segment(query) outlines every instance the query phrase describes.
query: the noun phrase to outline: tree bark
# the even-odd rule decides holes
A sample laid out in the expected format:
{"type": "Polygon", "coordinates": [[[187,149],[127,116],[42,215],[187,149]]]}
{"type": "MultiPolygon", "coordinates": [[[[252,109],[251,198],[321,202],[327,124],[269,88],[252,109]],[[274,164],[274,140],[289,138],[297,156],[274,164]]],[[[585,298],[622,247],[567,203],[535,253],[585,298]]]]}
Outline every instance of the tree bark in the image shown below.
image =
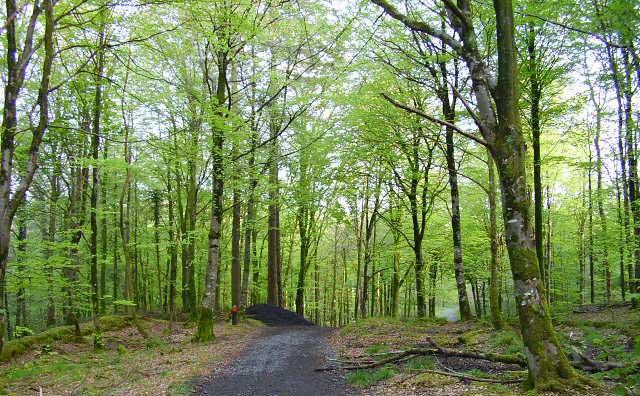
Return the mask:
{"type": "Polygon", "coordinates": [[[535,226],[534,224],[536,253],[538,258],[542,280],[548,288],[548,284],[546,278],[546,271],[544,259],[543,241],[543,197],[541,177],[541,160],[540,137],[541,130],[540,123],[540,103],[542,95],[542,85],[539,79],[536,45],[536,34],[534,25],[530,24],[527,28],[527,51],[529,66],[528,78],[530,94],[530,125],[532,136],[534,183],[534,214],[535,226]]]}
{"type": "MultiPolygon", "coordinates": [[[[225,134],[225,112],[224,107],[227,99],[227,95],[229,59],[227,50],[220,50],[215,53],[217,61],[217,80],[215,93],[210,91],[213,110],[216,119],[212,126],[212,138],[213,142],[212,153],[212,202],[210,226],[208,238],[208,250],[207,271],[202,302],[199,314],[198,328],[194,340],[201,342],[209,341],[215,338],[213,331],[213,311],[220,305],[217,298],[221,255],[221,228],[223,217],[224,169],[224,159],[223,155],[225,134]]],[[[205,77],[208,81],[209,70],[205,70],[205,77]]]]}
{"type": "Polygon", "coordinates": [[[282,306],[280,298],[282,284],[279,278],[281,264],[280,223],[280,214],[279,199],[278,160],[279,152],[277,139],[277,135],[279,131],[276,120],[271,120],[270,130],[271,148],[271,154],[269,172],[269,185],[268,226],[268,273],[267,304],[282,306]]]}
{"type": "Polygon", "coordinates": [[[98,281],[98,198],[100,191],[100,170],[98,165],[101,130],[101,120],[103,100],[102,95],[102,81],[104,70],[104,51],[105,33],[106,27],[104,17],[104,13],[101,13],[100,29],[98,38],[97,61],[95,72],[95,93],[93,105],[91,142],[92,172],[92,184],[90,202],[90,232],[89,248],[91,257],[90,262],[91,301],[92,305],[94,326],[96,327],[96,332],[99,332],[99,325],[98,316],[100,312],[100,291],[98,281]]]}
{"type": "Polygon", "coordinates": [[[497,330],[503,329],[504,323],[500,301],[500,287],[501,283],[500,276],[499,249],[499,244],[497,226],[497,206],[496,202],[497,188],[495,179],[494,162],[490,152],[488,152],[487,161],[489,185],[488,188],[489,224],[490,256],[490,274],[489,297],[492,325],[497,330]]]}

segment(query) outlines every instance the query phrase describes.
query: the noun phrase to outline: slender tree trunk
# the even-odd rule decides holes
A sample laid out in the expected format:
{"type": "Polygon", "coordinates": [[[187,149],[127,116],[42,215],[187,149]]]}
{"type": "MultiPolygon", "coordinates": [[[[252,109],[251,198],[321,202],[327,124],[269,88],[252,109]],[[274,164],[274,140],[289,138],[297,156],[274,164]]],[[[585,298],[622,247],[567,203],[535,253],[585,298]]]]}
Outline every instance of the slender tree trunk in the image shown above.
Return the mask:
{"type": "Polygon", "coordinates": [[[247,205],[247,214],[245,220],[244,252],[243,262],[241,291],[240,306],[244,308],[248,305],[249,285],[249,280],[251,273],[251,267],[253,256],[252,254],[253,250],[252,242],[253,242],[252,236],[255,225],[255,205],[254,201],[255,197],[255,187],[254,180],[251,180],[250,185],[249,199],[247,205]]]}
{"type": "Polygon", "coordinates": [[[231,286],[232,292],[232,306],[240,307],[241,303],[241,251],[240,241],[241,237],[241,211],[240,192],[238,188],[234,186],[233,197],[233,208],[232,231],[232,259],[231,272],[232,282],[231,286]]]}
{"type": "Polygon", "coordinates": [[[487,162],[489,183],[488,190],[489,218],[490,262],[490,274],[489,297],[492,324],[495,329],[499,330],[503,328],[504,324],[502,313],[502,308],[500,302],[500,283],[499,244],[497,226],[497,206],[496,202],[497,188],[495,179],[494,162],[490,153],[488,153],[487,162]]]}
{"type": "Polygon", "coordinates": [[[251,272],[251,266],[254,254],[252,254],[254,247],[252,243],[255,226],[255,191],[257,187],[257,180],[255,177],[255,151],[257,143],[256,129],[252,126],[251,145],[251,152],[249,160],[249,167],[250,177],[248,198],[247,207],[247,213],[245,221],[244,251],[240,305],[242,307],[246,307],[248,303],[248,298],[249,280],[251,272]]]}
{"type": "Polygon", "coordinates": [[[584,210],[586,198],[586,196],[583,185],[581,193],[582,197],[582,206],[581,213],[578,219],[578,228],[577,232],[579,241],[579,258],[578,256],[579,264],[579,300],[581,305],[584,305],[586,300],[585,291],[585,276],[586,264],[585,262],[586,256],[585,235],[584,235],[586,219],[582,214],[582,210],[584,210]]]}
{"type": "MultiPolygon", "coordinates": [[[[358,319],[361,308],[360,309],[361,292],[362,270],[362,245],[363,235],[364,213],[364,206],[359,214],[356,211],[354,218],[356,226],[357,261],[356,282],[354,305],[354,320],[358,319]]],[[[357,203],[353,206],[357,207],[357,203]]]]}
{"type": "Polygon", "coordinates": [[[622,91],[624,100],[623,104],[624,108],[624,121],[626,136],[626,143],[627,163],[629,174],[628,188],[629,196],[629,202],[633,219],[633,229],[634,243],[633,248],[634,256],[634,283],[636,292],[640,291],[640,264],[640,206],[637,201],[640,197],[638,185],[638,172],[636,140],[636,129],[632,117],[632,88],[631,75],[629,61],[629,54],[627,48],[622,48],[624,78],[622,91]]]}
{"type": "Polygon", "coordinates": [[[619,234],[618,240],[619,246],[618,250],[619,258],[620,289],[622,302],[626,300],[626,290],[627,286],[625,278],[625,268],[626,248],[626,244],[628,236],[628,228],[626,224],[627,221],[625,217],[626,215],[625,210],[622,206],[621,195],[621,191],[617,169],[616,170],[616,180],[615,184],[616,190],[617,216],[618,223],[622,231],[619,234]]]}
{"type": "Polygon", "coordinates": [[[588,179],[588,193],[587,197],[588,203],[588,254],[589,274],[590,296],[590,303],[595,304],[595,283],[594,274],[595,270],[594,257],[594,248],[593,225],[593,220],[592,177],[592,160],[591,147],[589,144],[589,166],[587,175],[588,179]]]}
{"type": "Polygon", "coordinates": [[[281,293],[281,281],[279,277],[281,263],[280,236],[279,184],[278,177],[278,157],[279,153],[277,139],[277,129],[272,127],[271,132],[272,145],[271,150],[271,160],[269,175],[269,195],[268,218],[269,227],[268,232],[268,283],[267,304],[278,305],[282,305],[279,297],[281,293]]]}
{"type": "MultiPolygon", "coordinates": [[[[112,293],[114,302],[118,300],[120,284],[119,271],[119,257],[120,259],[119,250],[119,241],[118,232],[113,232],[113,239],[113,276],[112,293]]],[[[119,215],[114,215],[114,229],[119,229],[119,215]]],[[[114,312],[118,312],[118,307],[117,304],[114,308],[114,312]]]]}
{"type": "MultiPolygon", "coordinates": [[[[49,224],[47,234],[47,279],[48,283],[47,292],[47,328],[56,325],[56,311],[54,287],[54,276],[55,272],[54,257],[56,253],[56,248],[58,212],[58,205],[60,194],[60,186],[59,182],[60,174],[60,165],[54,165],[50,180],[49,224]]],[[[54,143],[52,147],[52,154],[54,158],[57,156],[57,150],[58,146],[54,143]]]]}
{"type": "MultiPolygon", "coordinates": [[[[199,314],[198,328],[194,340],[201,342],[209,341],[216,338],[213,332],[213,312],[215,308],[219,307],[218,290],[221,254],[221,227],[223,218],[224,168],[224,161],[223,154],[225,134],[224,125],[225,113],[222,107],[226,104],[228,80],[227,76],[229,64],[228,53],[220,50],[217,54],[217,66],[218,72],[215,96],[211,98],[213,105],[214,114],[217,119],[213,126],[212,136],[213,140],[212,155],[212,202],[210,226],[208,238],[208,255],[206,279],[201,308],[199,314]]],[[[210,71],[205,71],[207,79],[210,71]]],[[[213,92],[209,92],[212,97],[213,92]]]]}
{"type": "Polygon", "coordinates": [[[438,271],[438,267],[440,258],[436,256],[433,259],[430,265],[429,272],[429,293],[428,310],[430,320],[435,320],[436,316],[436,291],[438,271]]]}
{"type": "MultiPolygon", "coordinates": [[[[100,273],[100,284],[99,286],[101,299],[100,302],[100,314],[106,314],[106,303],[107,299],[104,297],[108,295],[106,284],[106,271],[108,251],[108,232],[107,217],[106,213],[103,213],[100,220],[101,248],[100,273]]],[[[102,175],[100,186],[101,186],[101,206],[106,209],[107,205],[107,192],[106,175],[102,175]]],[[[106,140],[103,143],[103,159],[106,160],[108,156],[108,146],[106,140]]]]}
{"type": "Polygon", "coordinates": [[[596,156],[596,199],[597,207],[600,223],[602,239],[601,242],[601,257],[602,265],[605,271],[605,290],[606,300],[608,304],[611,302],[612,279],[609,264],[607,241],[607,222],[604,210],[603,199],[602,176],[602,160],[600,146],[601,120],[602,116],[598,106],[597,108],[596,133],[594,139],[594,144],[596,156]]]}
{"type": "MultiPolygon", "coordinates": [[[[446,127],[446,155],[450,188],[451,204],[451,221],[454,252],[454,270],[458,295],[459,309],[462,321],[471,320],[471,311],[467,295],[462,250],[462,244],[460,210],[457,174],[454,152],[453,133],[453,128],[446,127]]],[[[453,122],[455,118],[454,110],[447,104],[443,104],[443,108],[447,121],[453,122]]]]}
{"type": "Polygon", "coordinates": [[[158,308],[162,311],[163,301],[162,272],[161,267],[160,244],[160,193],[157,191],[153,191],[152,196],[154,205],[153,210],[154,232],[155,267],[157,288],[158,290],[158,308]]]}
{"type": "Polygon", "coordinates": [[[168,281],[169,285],[168,300],[168,304],[171,322],[175,320],[176,312],[176,301],[177,263],[178,259],[177,250],[177,243],[175,227],[174,200],[172,193],[172,185],[171,178],[170,175],[167,179],[168,214],[169,225],[168,230],[170,264],[169,265],[169,277],[168,281]]]}
{"type": "Polygon", "coordinates": [[[26,290],[28,286],[26,269],[24,263],[27,252],[27,225],[26,221],[22,215],[18,214],[17,256],[16,260],[18,264],[17,272],[18,276],[18,289],[16,295],[16,308],[15,317],[16,315],[15,326],[28,327],[27,318],[26,290]]]}
{"type": "Polygon", "coordinates": [[[548,288],[544,258],[543,221],[543,197],[541,177],[541,160],[540,137],[541,130],[540,123],[540,103],[542,95],[542,86],[539,80],[536,45],[536,33],[533,25],[529,23],[527,38],[527,49],[529,68],[528,78],[531,104],[530,111],[530,126],[532,134],[534,182],[534,212],[535,226],[534,224],[536,253],[537,254],[542,278],[548,288]]]}

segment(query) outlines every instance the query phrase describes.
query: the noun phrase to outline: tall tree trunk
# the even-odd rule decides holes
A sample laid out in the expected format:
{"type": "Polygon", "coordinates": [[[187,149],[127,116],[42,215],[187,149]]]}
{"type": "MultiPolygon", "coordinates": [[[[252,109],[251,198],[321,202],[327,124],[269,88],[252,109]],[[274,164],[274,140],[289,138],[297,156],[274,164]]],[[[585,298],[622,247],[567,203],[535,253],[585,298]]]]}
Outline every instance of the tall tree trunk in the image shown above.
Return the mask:
{"type": "Polygon", "coordinates": [[[587,197],[588,203],[588,253],[589,275],[590,297],[590,303],[595,304],[595,277],[594,248],[593,225],[593,210],[592,167],[592,158],[591,147],[589,143],[589,166],[587,174],[588,180],[588,193],[587,197]]]}
{"type": "Polygon", "coordinates": [[[520,116],[518,112],[518,83],[512,0],[494,0],[496,19],[498,50],[498,75],[496,93],[497,127],[495,137],[495,157],[499,172],[503,199],[503,215],[507,245],[516,292],[516,301],[529,370],[529,380],[536,388],[550,388],[558,386],[558,382],[570,384],[576,382],[576,376],[556,337],[551,320],[544,283],[540,281],[541,275],[534,244],[531,238],[531,225],[529,221],[529,212],[531,204],[526,182],[525,147],[520,127],[520,116]]]}
{"type": "Polygon", "coordinates": [[[528,79],[530,94],[530,125],[532,136],[534,181],[534,215],[535,223],[534,227],[535,235],[535,245],[539,263],[541,276],[547,287],[546,272],[544,260],[543,239],[543,216],[542,212],[543,202],[541,175],[541,160],[540,137],[541,130],[540,123],[540,103],[542,95],[542,85],[539,79],[536,48],[536,33],[533,25],[529,23],[527,38],[527,49],[529,68],[528,79]]]}
{"type": "Polygon", "coordinates": [[[16,315],[15,325],[20,326],[27,327],[27,314],[26,291],[28,286],[27,283],[27,275],[24,263],[27,252],[27,224],[25,219],[22,214],[18,214],[17,257],[18,269],[18,289],[16,295],[16,315]]]}
{"type": "Polygon", "coordinates": [[[437,283],[438,269],[440,258],[437,256],[433,258],[430,264],[429,273],[429,288],[428,309],[429,319],[435,320],[436,316],[436,287],[437,283]]]}
{"type": "MultiPolygon", "coordinates": [[[[107,216],[104,212],[101,217],[100,223],[101,245],[100,276],[100,284],[99,286],[101,299],[100,302],[100,314],[106,314],[106,303],[107,299],[104,297],[108,295],[106,285],[106,271],[108,252],[108,233],[107,216]]],[[[102,175],[102,179],[100,184],[101,188],[101,204],[103,208],[107,209],[107,184],[106,175],[102,175]]],[[[103,158],[105,161],[108,157],[108,147],[106,139],[103,143],[103,158]]]]}
{"type": "Polygon", "coordinates": [[[605,271],[605,290],[606,300],[608,304],[611,302],[611,292],[612,284],[611,273],[609,265],[608,250],[606,241],[607,235],[607,224],[603,201],[602,172],[602,159],[600,145],[600,138],[602,126],[602,110],[600,105],[597,101],[595,95],[594,88],[590,85],[590,98],[596,110],[596,123],[594,141],[594,145],[596,157],[596,203],[601,231],[600,251],[602,266],[605,271]]]}
{"type": "Polygon", "coordinates": [[[489,302],[493,327],[497,330],[503,329],[504,324],[500,299],[500,287],[501,283],[500,276],[499,249],[499,244],[497,226],[497,206],[496,202],[497,188],[495,179],[494,162],[490,152],[488,152],[487,161],[489,185],[488,190],[489,220],[490,260],[490,269],[489,302]]]}
{"type": "Polygon", "coordinates": [[[627,48],[622,48],[624,78],[622,91],[624,100],[623,104],[624,108],[624,121],[626,136],[626,143],[627,163],[629,174],[628,184],[629,202],[633,219],[633,229],[634,243],[633,247],[635,267],[634,268],[634,283],[636,292],[640,291],[640,251],[640,204],[637,202],[640,198],[640,194],[638,182],[638,172],[636,138],[636,130],[632,116],[632,85],[629,61],[629,54],[627,48]]]}
{"type": "Polygon", "coordinates": [[[169,225],[168,230],[170,264],[169,262],[169,277],[168,282],[169,286],[168,295],[168,304],[171,321],[175,321],[176,311],[176,301],[177,263],[178,259],[177,254],[177,243],[175,225],[174,202],[174,198],[172,194],[172,188],[171,175],[167,179],[168,214],[169,225]]]}
{"type": "MultiPolygon", "coordinates": [[[[56,325],[56,314],[54,278],[56,267],[54,257],[56,253],[56,249],[58,212],[58,206],[60,194],[60,165],[56,164],[53,168],[50,179],[49,221],[47,235],[47,249],[46,253],[47,257],[47,280],[48,284],[47,291],[47,328],[56,325]]],[[[58,149],[58,145],[53,142],[52,149],[52,156],[57,158],[58,149]]]]}
{"type": "MultiPolygon", "coordinates": [[[[120,285],[119,270],[119,251],[118,232],[114,232],[113,235],[113,280],[112,289],[113,301],[117,301],[118,299],[120,285]]],[[[119,229],[119,215],[114,215],[114,229],[119,229]]],[[[114,312],[118,312],[118,307],[117,304],[114,308],[114,312]]]]}
{"type": "MultiPolygon", "coordinates": [[[[268,274],[267,303],[280,306],[282,302],[280,299],[282,285],[279,276],[281,264],[280,225],[280,211],[279,200],[278,159],[279,153],[277,137],[280,128],[270,125],[271,153],[269,171],[269,194],[268,217],[268,274]]],[[[271,120],[273,124],[278,122],[271,120]]]]}
{"type": "Polygon", "coordinates": [[[12,222],[33,180],[37,167],[39,150],[44,134],[48,127],[50,80],[55,53],[54,46],[54,33],[56,22],[54,14],[54,0],[44,0],[39,7],[32,7],[28,25],[23,34],[17,35],[16,16],[19,12],[15,0],[6,0],[5,24],[7,45],[5,51],[6,67],[2,121],[0,132],[0,303],[0,353],[3,349],[8,315],[6,313],[7,308],[6,289],[6,276],[9,254],[12,222]],[[41,63],[41,74],[37,102],[39,109],[38,123],[33,129],[24,167],[20,177],[13,175],[18,121],[17,105],[20,93],[32,55],[35,51],[33,40],[34,33],[43,31],[36,27],[38,17],[43,11],[45,16],[44,32],[41,44],[44,49],[44,57],[41,63]],[[18,50],[18,37],[23,38],[22,51],[18,50]],[[14,178],[19,180],[17,186],[11,187],[14,178]]]}
{"type": "Polygon", "coordinates": [[[162,271],[161,269],[160,242],[160,193],[157,191],[153,191],[152,198],[154,205],[153,210],[154,232],[155,267],[157,287],[158,291],[158,305],[159,310],[162,310],[163,302],[162,271]]]}
{"type": "Polygon", "coordinates": [[[251,152],[249,160],[249,168],[250,176],[247,209],[247,213],[244,224],[245,224],[244,249],[240,306],[244,308],[248,305],[249,287],[249,279],[251,274],[252,264],[254,253],[253,237],[255,226],[255,193],[257,186],[257,180],[255,176],[255,152],[257,144],[256,128],[252,127],[251,140],[251,152]]]}
{"type": "MultiPolygon", "coordinates": [[[[89,242],[90,260],[91,299],[93,319],[96,332],[99,332],[99,325],[98,316],[100,312],[100,291],[98,283],[98,198],[100,191],[100,172],[98,163],[101,131],[101,121],[103,100],[102,97],[102,81],[104,70],[104,48],[106,24],[104,13],[100,13],[100,28],[98,40],[98,45],[97,62],[95,72],[95,94],[93,106],[93,118],[91,138],[91,157],[93,161],[92,168],[92,184],[90,202],[90,238],[89,242]]],[[[99,342],[99,338],[96,336],[96,346],[100,347],[99,342]]]]}
{"type": "MultiPolygon", "coordinates": [[[[457,172],[455,161],[453,137],[454,132],[452,128],[446,127],[446,156],[450,189],[451,203],[451,222],[454,252],[454,268],[461,320],[465,321],[471,319],[471,311],[467,295],[462,250],[462,244],[460,211],[457,172]]],[[[446,120],[452,123],[455,118],[454,110],[450,107],[448,101],[443,103],[443,110],[446,120]]]]}
{"type": "Polygon", "coordinates": [[[625,278],[625,266],[626,250],[628,234],[628,225],[625,210],[622,206],[621,191],[617,169],[615,170],[616,180],[615,184],[616,190],[617,216],[617,220],[621,230],[618,237],[619,249],[618,247],[619,261],[620,290],[622,302],[626,300],[626,294],[627,284],[625,278]]]}
{"type": "MultiPolygon", "coordinates": [[[[236,307],[240,307],[241,303],[241,254],[240,250],[241,228],[241,211],[240,192],[238,187],[234,185],[233,198],[233,208],[232,231],[232,259],[231,272],[232,282],[231,286],[232,292],[232,306],[236,307]]],[[[239,176],[237,176],[236,183],[238,182],[239,176]]]]}
{"type": "MultiPolygon", "coordinates": [[[[134,293],[133,265],[133,260],[130,244],[130,186],[132,177],[131,166],[131,161],[130,146],[128,140],[128,128],[125,128],[124,158],[127,165],[125,180],[122,186],[119,201],[119,224],[120,236],[123,254],[125,278],[124,287],[124,299],[133,302],[137,299],[134,293]]],[[[126,306],[126,311],[130,313],[132,310],[130,306],[126,306]]]]}
{"type": "MultiPolygon", "coordinates": [[[[221,252],[221,227],[223,218],[224,164],[225,112],[231,109],[226,107],[227,95],[229,59],[227,50],[221,50],[216,53],[217,63],[217,80],[215,94],[210,92],[213,109],[216,120],[212,128],[213,145],[212,150],[212,202],[210,226],[208,238],[208,256],[206,277],[202,302],[199,314],[198,328],[194,340],[201,342],[209,341],[215,338],[213,331],[213,310],[219,306],[219,299],[217,298],[220,268],[221,252]]],[[[209,71],[205,69],[205,78],[208,79],[209,71]]]]}

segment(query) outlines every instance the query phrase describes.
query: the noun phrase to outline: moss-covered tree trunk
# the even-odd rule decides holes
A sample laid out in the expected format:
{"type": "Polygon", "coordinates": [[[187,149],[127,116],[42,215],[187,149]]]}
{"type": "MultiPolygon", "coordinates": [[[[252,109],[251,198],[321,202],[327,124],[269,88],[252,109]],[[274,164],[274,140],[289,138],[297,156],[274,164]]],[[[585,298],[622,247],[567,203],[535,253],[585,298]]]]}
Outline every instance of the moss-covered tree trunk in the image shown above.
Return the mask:
{"type": "Polygon", "coordinates": [[[497,127],[495,131],[494,152],[500,180],[503,203],[502,207],[505,235],[514,283],[516,303],[529,371],[530,382],[537,388],[547,389],[560,388],[575,383],[576,376],[555,335],[547,303],[546,292],[540,271],[530,219],[531,200],[526,178],[526,148],[521,129],[518,105],[518,83],[514,31],[513,10],[511,0],[494,0],[496,19],[498,49],[498,78],[495,99],[497,114],[497,127]]]}

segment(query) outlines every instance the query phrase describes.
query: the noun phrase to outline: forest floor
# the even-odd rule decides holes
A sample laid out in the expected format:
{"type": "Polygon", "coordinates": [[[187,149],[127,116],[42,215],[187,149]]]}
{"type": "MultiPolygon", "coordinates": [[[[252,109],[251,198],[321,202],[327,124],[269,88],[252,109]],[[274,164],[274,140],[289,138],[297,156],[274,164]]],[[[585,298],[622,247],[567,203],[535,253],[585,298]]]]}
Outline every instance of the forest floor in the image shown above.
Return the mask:
{"type": "MultiPolygon", "coordinates": [[[[485,321],[456,322],[382,319],[368,319],[333,330],[309,326],[270,327],[251,319],[242,321],[235,328],[225,321],[215,324],[216,342],[196,345],[191,340],[195,329],[190,324],[174,323],[171,332],[167,321],[145,317],[139,321],[151,337],[144,339],[134,325],[103,333],[104,350],[95,352],[91,335],[72,341],[58,341],[30,346],[25,353],[0,364],[0,395],[61,395],[208,395],[311,395],[335,396],[348,394],[364,396],[395,395],[411,396],[424,395],[521,395],[529,393],[519,384],[499,384],[474,381],[436,373],[440,371],[479,378],[507,379],[522,378],[527,374],[518,366],[464,358],[421,356],[373,369],[315,371],[365,356],[375,360],[384,358],[384,353],[435,342],[443,347],[457,350],[514,354],[522,352],[520,336],[514,323],[497,332],[485,321]]],[[[592,375],[604,383],[603,388],[575,391],[575,395],[639,394],[631,388],[640,382],[637,366],[640,356],[640,311],[622,307],[584,313],[554,314],[559,338],[568,351],[573,347],[594,359],[626,362],[633,370],[618,369],[592,375]]]]}
{"type": "MultiPolygon", "coordinates": [[[[493,331],[489,323],[481,321],[457,322],[452,323],[411,320],[386,319],[369,319],[348,325],[333,333],[330,342],[338,353],[342,362],[362,361],[363,356],[376,360],[385,358],[384,352],[403,350],[416,346],[428,345],[432,340],[444,348],[468,351],[514,354],[522,352],[522,345],[517,328],[510,324],[502,331],[493,331]]],[[[434,356],[418,356],[397,364],[389,364],[378,368],[353,370],[347,373],[347,381],[357,389],[357,394],[362,396],[395,395],[411,396],[424,395],[434,396],[445,395],[521,395],[529,393],[521,384],[507,384],[479,382],[437,373],[438,371],[480,378],[486,378],[502,380],[524,378],[527,373],[519,366],[465,358],[434,356]]],[[[640,330],[640,311],[627,308],[611,308],[598,312],[558,315],[555,319],[559,338],[568,350],[574,347],[594,359],[624,362],[633,368],[637,364],[640,346],[636,346],[640,330]]],[[[576,391],[574,395],[630,395],[637,394],[638,375],[618,369],[591,375],[604,383],[600,389],[583,389],[576,391]]],[[[568,395],[570,392],[550,393],[546,395],[568,395]]]]}
{"type": "Polygon", "coordinates": [[[218,322],[213,329],[218,339],[214,343],[196,344],[191,342],[195,327],[174,322],[171,332],[167,321],[144,317],[139,322],[150,335],[147,339],[143,338],[134,326],[103,333],[104,350],[96,352],[93,347],[93,340],[90,335],[74,341],[57,341],[43,345],[33,345],[28,352],[9,361],[0,363],[0,395],[22,396],[103,395],[184,395],[193,391],[195,384],[193,379],[206,375],[228,364],[262,332],[264,325],[254,320],[242,321],[237,327],[225,322],[218,322]]]}

